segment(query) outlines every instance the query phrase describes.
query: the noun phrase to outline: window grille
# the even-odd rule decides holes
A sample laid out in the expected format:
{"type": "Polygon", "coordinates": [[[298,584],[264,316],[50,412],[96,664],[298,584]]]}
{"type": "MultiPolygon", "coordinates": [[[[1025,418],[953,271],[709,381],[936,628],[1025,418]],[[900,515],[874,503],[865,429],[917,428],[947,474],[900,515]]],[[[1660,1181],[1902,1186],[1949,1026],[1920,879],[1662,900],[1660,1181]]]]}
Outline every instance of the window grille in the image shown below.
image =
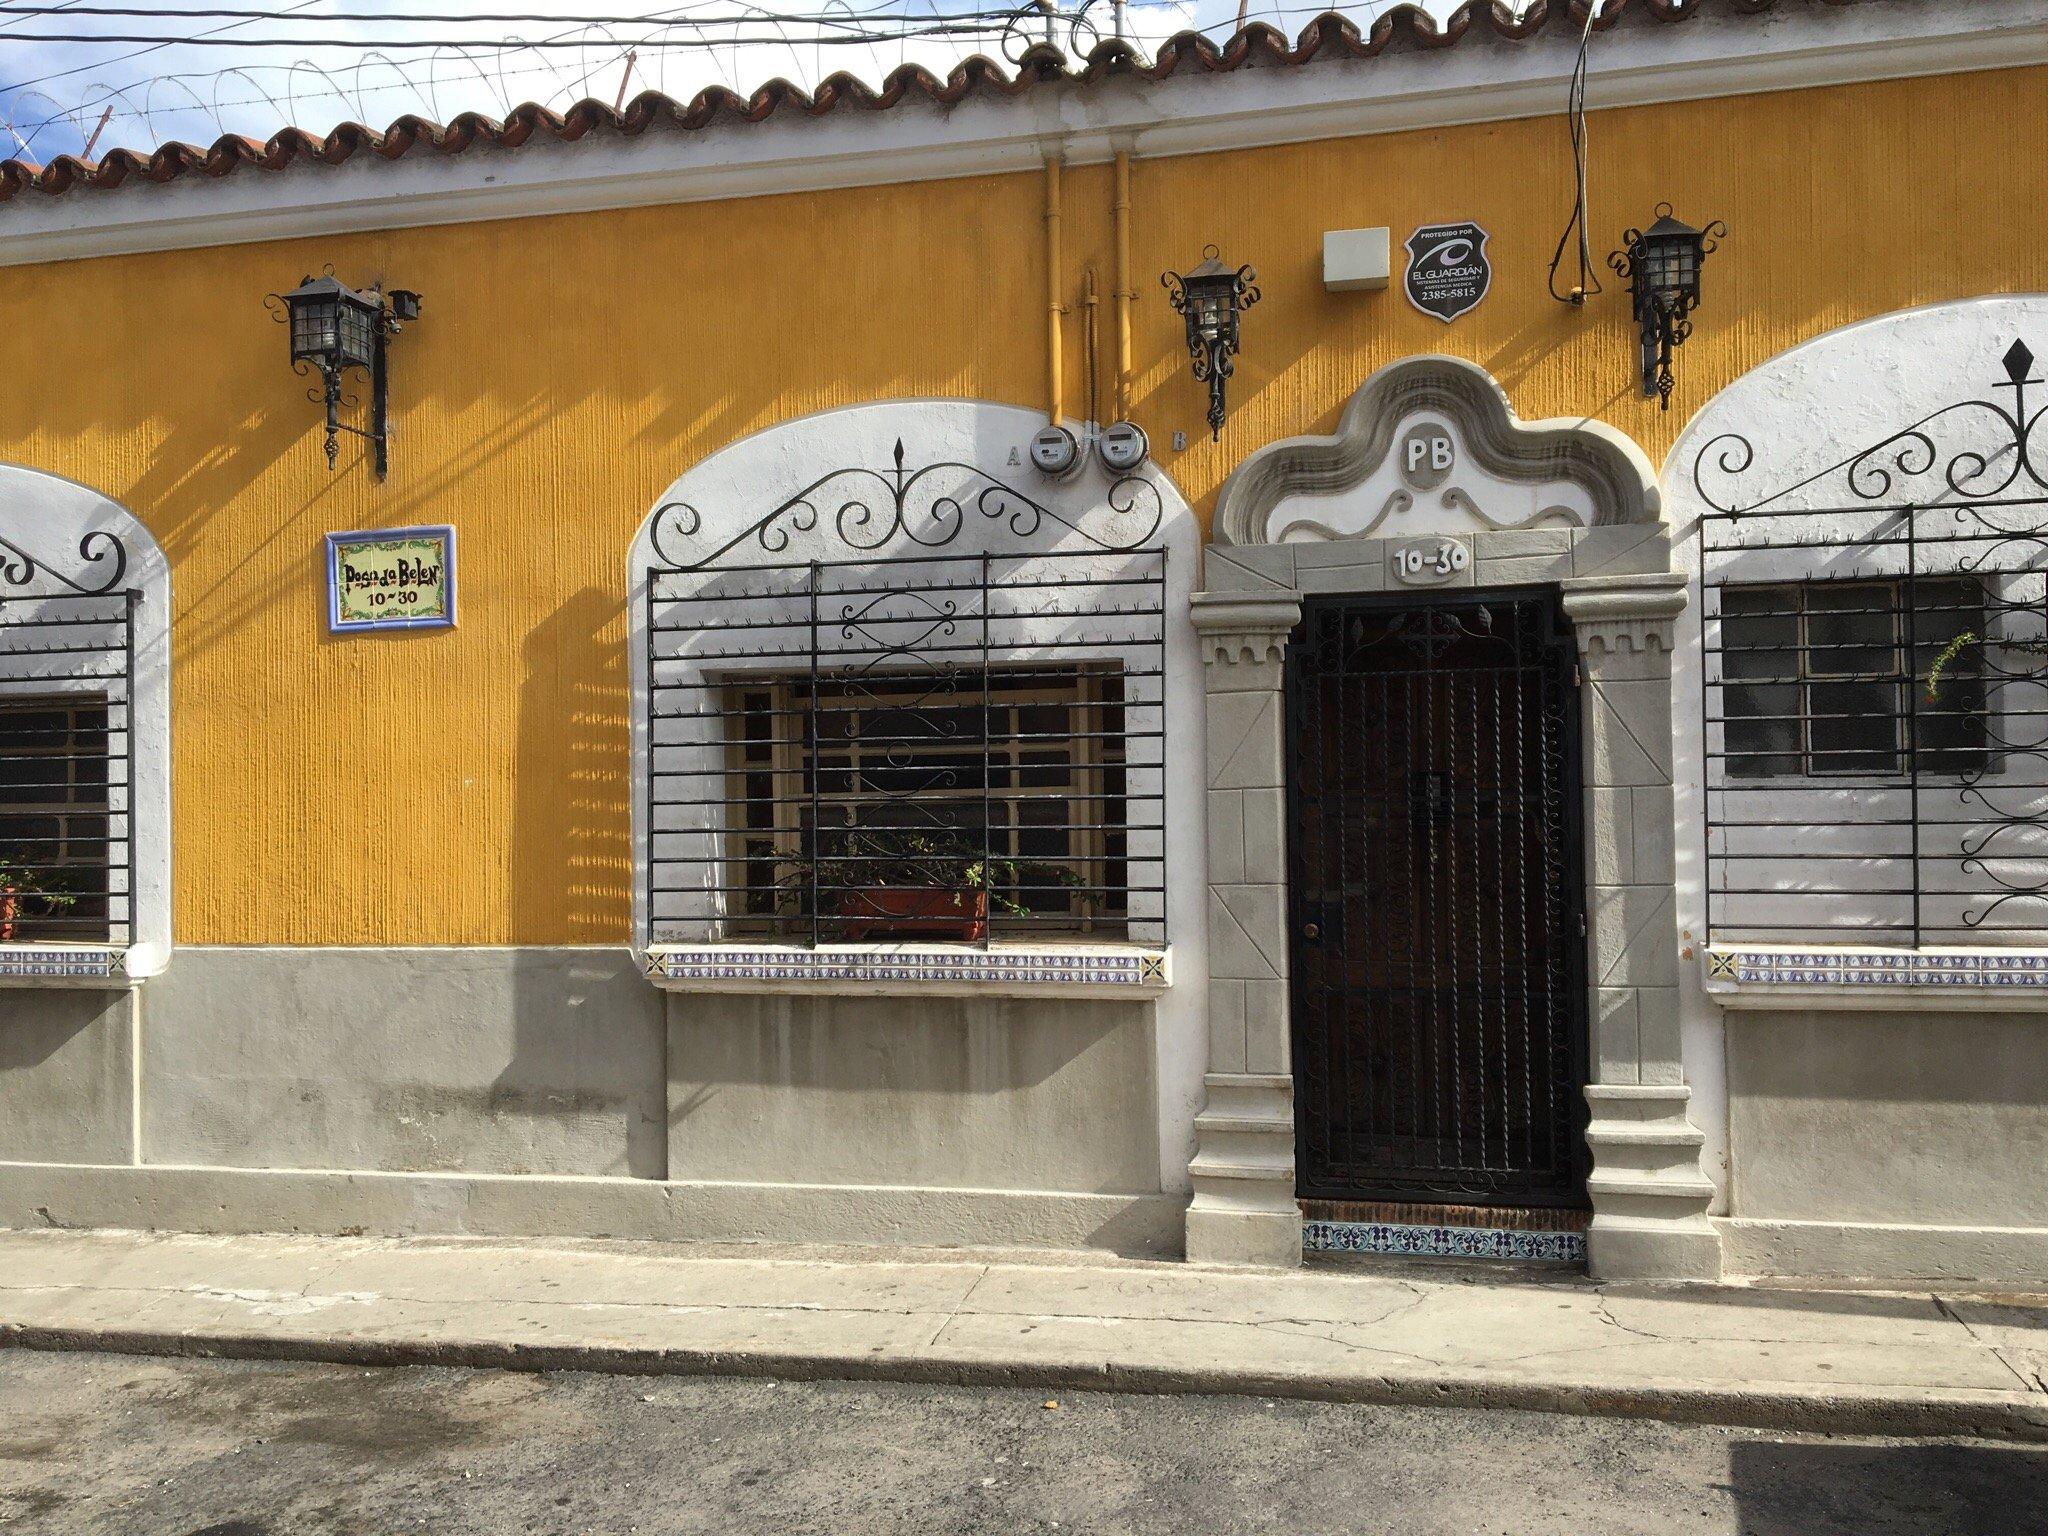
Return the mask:
{"type": "Polygon", "coordinates": [[[746,941],[805,945],[936,940],[985,945],[1011,939],[1165,944],[1165,549],[1141,542],[1158,528],[1158,492],[1141,479],[1118,483],[1100,527],[1072,521],[963,463],[906,470],[900,444],[894,470],[830,475],[887,489],[879,509],[812,491],[772,511],[701,559],[673,558],[702,524],[687,507],[656,515],[654,548],[670,560],[646,573],[647,923],[651,942],[746,941]],[[835,505],[853,559],[734,563],[742,549],[775,553],[816,523],[813,504],[835,505]],[[1021,550],[954,550],[967,529],[1046,537],[1021,550]]]}
{"type": "Polygon", "coordinates": [[[2039,407],[2031,354],[2018,344],[2005,357],[2008,396],[1950,404],[1851,456],[1775,490],[1758,484],[1755,447],[1736,433],[1710,440],[1693,464],[1694,484],[1707,509],[1700,519],[1706,893],[1709,939],[1791,944],[1828,942],[1907,946],[2043,944],[2048,938],[2048,449],[2035,438],[2039,407]]]}
{"type": "Polygon", "coordinates": [[[732,769],[725,792],[735,825],[722,856],[746,894],[728,927],[737,935],[840,938],[981,937],[991,916],[1012,928],[1123,938],[1128,914],[1126,732],[1121,669],[1056,665],[994,668],[985,682],[969,674],[934,694],[929,680],[913,674],[779,679],[727,687],[723,701],[732,769]]]}
{"type": "Polygon", "coordinates": [[[1896,581],[1727,586],[1720,593],[1725,769],[1728,778],[1840,774],[1899,775],[1916,766],[1926,773],[1956,775],[1987,765],[1985,680],[1974,643],[1965,643],[1941,663],[1953,642],[1985,631],[1985,599],[1978,581],[1928,578],[1910,584],[1896,581]],[[1931,697],[1912,698],[1910,690],[1922,689],[1939,663],[1943,680],[1931,697]]]}
{"type": "MultiPolygon", "coordinates": [[[[132,695],[135,592],[109,590],[0,598],[0,941],[124,945],[133,941],[130,700],[132,695]]],[[[20,565],[0,556],[0,574],[13,581],[23,577],[20,565]]]]}

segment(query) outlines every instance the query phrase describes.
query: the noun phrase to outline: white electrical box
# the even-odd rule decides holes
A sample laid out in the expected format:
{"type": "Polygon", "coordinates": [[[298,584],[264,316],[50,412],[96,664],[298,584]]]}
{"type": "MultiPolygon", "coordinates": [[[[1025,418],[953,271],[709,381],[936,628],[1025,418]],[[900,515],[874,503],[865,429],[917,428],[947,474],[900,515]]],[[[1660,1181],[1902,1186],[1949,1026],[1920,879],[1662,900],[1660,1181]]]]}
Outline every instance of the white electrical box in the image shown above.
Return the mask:
{"type": "Polygon", "coordinates": [[[1326,289],[1335,292],[1386,288],[1389,281],[1390,232],[1387,227],[1326,231],[1323,237],[1323,276],[1326,289]]]}

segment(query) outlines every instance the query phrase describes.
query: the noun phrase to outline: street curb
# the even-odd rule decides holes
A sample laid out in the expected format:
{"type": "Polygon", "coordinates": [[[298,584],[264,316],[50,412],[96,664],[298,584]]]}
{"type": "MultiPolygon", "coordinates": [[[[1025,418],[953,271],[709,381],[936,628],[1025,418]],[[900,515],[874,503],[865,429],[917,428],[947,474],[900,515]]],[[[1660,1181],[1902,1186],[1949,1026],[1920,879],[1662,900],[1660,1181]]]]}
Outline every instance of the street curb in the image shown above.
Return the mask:
{"type": "Polygon", "coordinates": [[[1243,1396],[1386,1406],[1509,1410],[1851,1435],[1956,1436],[2048,1443],[2048,1398],[1960,1388],[1937,1396],[1907,1392],[1705,1388],[1678,1384],[1611,1387],[1505,1378],[1484,1373],[1334,1376],[1203,1367],[1057,1363],[1029,1360],[917,1358],[447,1340],[383,1341],[275,1333],[199,1333],[0,1323],[0,1348],[393,1367],[429,1366],[628,1375],[720,1376],[795,1381],[846,1381],[1132,1393],[1243,1396]]]}

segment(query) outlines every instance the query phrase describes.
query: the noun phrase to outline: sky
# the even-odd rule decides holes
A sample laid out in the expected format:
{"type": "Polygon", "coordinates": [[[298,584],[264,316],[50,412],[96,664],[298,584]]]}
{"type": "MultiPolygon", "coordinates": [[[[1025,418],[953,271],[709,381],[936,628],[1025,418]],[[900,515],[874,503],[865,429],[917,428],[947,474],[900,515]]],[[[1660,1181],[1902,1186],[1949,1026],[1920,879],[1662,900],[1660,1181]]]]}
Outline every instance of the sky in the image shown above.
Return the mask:
{"type": "MultiPolygon", "coordinates": [[[[266,139],[288,124],[319,134],[346,120],[382,127],[408,112],[443,122],[466,110],[497,117],[528,100],[560,110],[587,96],[608,102],[656,88],[684,100],[713,83],[745,91],[778,76],[808,87],[842,69],[877,85],[898,64],[916,61],[940,74],[977,52],[1000,59],[1022,47],[1017,28],[992,15],[1017,0],[694,0],[664,8],[658,0],[269,0],[96,0],[0,0],[0,156],[39,163],[92,146],[94,158],[117,146],[147,150],[174,139],[206,147],[226,133],[266,139]],[[948,35],[902,36],[906,28],[971,27],[948,35]],[[877,29],[892,34],[884,41],[834,41],[877,29]],[[58,34],[88,35],[93,41],[50,41],[58,34]],[[241,15],[174,15],[210,10],[241,15]],[[144,14],[107,14],[122,6],[144,14]]],[[[1222,42],[1237,25],[1240,0],[1127,0],[1124,34],[1148,56],[1165,37],[1195,26],[1222,42]]],[[[1339,6],[1304,0],[1243,0],[1246,20],[1269,22],[1292,36],[1318,12],[1336,7],[1364,23],[1398,0],[1352,0],[1339,6]]],[[[1114,31],[1111,0],[1059,0],[1053,41],[1080,54],[1114,31]]],[[[1424,0],[1424,9],[1444,16],[1459,0],[1424,0]]]]}

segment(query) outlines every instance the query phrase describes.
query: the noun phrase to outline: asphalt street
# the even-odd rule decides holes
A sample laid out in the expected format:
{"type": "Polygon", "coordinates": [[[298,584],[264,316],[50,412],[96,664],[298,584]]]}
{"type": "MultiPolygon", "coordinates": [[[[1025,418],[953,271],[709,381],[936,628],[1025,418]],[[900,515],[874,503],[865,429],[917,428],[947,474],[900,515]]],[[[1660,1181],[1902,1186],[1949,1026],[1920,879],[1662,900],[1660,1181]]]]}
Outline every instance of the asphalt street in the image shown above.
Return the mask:
{"type": "Polygon", "coordinates": [[[1970,1441],[1851,1439],[1518,1413],[1392,1409],[1225,1397],[1058,1394],[1033,1391],[169,1360],[0,1350],[0,1530],[11,1536],[398,1536],[738,1533],[1329,1533],[1344,1532],[1799,1536],[2048,1532],[2048,1449],[1970,1441]]]}

